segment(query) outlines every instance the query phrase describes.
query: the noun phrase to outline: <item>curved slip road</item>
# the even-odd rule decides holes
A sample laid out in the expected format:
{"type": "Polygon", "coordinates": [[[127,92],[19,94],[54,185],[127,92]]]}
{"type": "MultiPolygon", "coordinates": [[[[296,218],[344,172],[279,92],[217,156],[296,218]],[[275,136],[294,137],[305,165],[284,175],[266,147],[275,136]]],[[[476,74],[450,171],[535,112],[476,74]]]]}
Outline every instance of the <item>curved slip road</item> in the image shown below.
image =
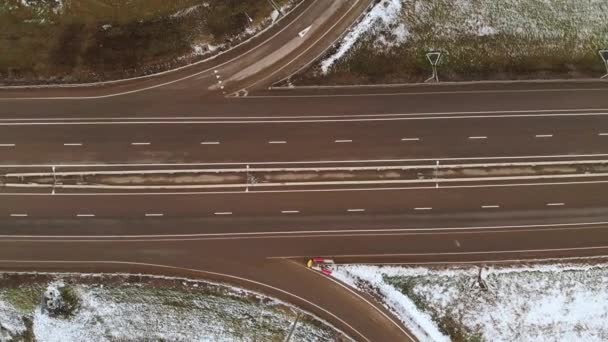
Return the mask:
{"type": "MultiPolygon", "coordinates": [[[[608,155],[608,86],[601,82],[548,82],[335,88],[263,89],[320,53],[368,6],[366,1],[335,3],[317,0],[306,1],[279,24],[248,44],[214,60],[158,77],[98,87],[1,90],[0,95],[0,172],[70,171],[91,169],[130,170],[141,168],[177,169],[186,167],[257,166],[431,165],[439,163],[569,160],[604,160],[608,155]],[[297,45],[297,33],[323,18],[297,45]],[[246,88],[247,97],[221,96],[246,88]],[[218,88],[214,69],[225,82],[225,89],[218,88]]],[[[607,178],[597,178],[530,182],[510,181],[442,186],[321,187],[304,191],[291,188],[204,192],[191,191],[159,192],[80,191],[2,188],[0,192],[0,262],[4,268],[18,269],[145,272],[199,276],[239,283],[297,304],[338,326],[359,341],[412,340],[394,318],[376,304],[303,267],[302,261],[313,255],[331,256],[342,262],[413,263],[442,262],[486,262],[518,259],[604,255],[608,246],[605,230],[608,224],[607,178]]]]}

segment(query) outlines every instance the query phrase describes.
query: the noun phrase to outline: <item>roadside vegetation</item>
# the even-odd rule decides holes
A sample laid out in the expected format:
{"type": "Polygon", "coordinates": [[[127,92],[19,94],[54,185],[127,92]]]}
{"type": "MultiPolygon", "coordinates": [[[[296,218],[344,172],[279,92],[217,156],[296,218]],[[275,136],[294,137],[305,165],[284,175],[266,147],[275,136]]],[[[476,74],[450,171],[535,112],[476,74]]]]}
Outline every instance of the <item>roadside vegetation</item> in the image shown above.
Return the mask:
{"type": "Polygon", "coordinates": [[[443,55],[438,67],[439,79],[443,81],[536,79],[567,78],[598,78],[606,73],[605,67],[598,53],[599,49],[608,49],[608,2],[601,0],[555,0],[547,1],[525,0],[378,0],[372,10],[332,49],[319,61],[291,79],[291,83],[298,85],[321,84],[358,84],[422,82],[431,76],[431,67],[425,53],[432,51],[442,51],[443,55]]]}
{"type": "Polygon", "coordinates": [[[292,332],[292,341],[350,341],[350,339],[318,319],[290,305],[256,293],[220,284],[182,279],[128,275],[102,275],[0,274],[0,342],[27,341],[157,341],[283,341],[292,332]]]}
{"type": "MultiPolygon", "coordinates": [[[[154,73],[194,62],[230,47],[250,37],[278,19],[278,13],[268,0],[63,0],[5,0],[0,2],[0,84],[73,83],[118,79],[154,73]]],[[[285,11],[301,0],[273,0],[285,11]]]]}
{"type": "Polygon", "coordinates": [[[413,267],[347,265],[335,266],[333,275],[345,282],[374,296],[398,316],[420,341],[466,341],[470,342],[493,341],[605,341],[608,337],[608,327],[605,322],[608,315],[608,264],[605,259],[590,258],[576,263],[557,264],[499,265],[482,268],[470,265],[456,266],[413,267]]]}

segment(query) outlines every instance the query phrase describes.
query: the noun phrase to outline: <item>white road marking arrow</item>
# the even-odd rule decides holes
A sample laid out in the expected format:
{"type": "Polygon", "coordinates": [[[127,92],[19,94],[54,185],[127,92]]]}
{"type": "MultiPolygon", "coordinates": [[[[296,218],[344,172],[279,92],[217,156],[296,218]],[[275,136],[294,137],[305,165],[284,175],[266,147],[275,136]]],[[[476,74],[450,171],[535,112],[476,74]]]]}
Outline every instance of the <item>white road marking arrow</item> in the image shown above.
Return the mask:
{"type": "Polygon", "coordinates": [[[304,37],[308,32],[311,28],[311,26],[308,26],[308,27],[298,33],[298,34],[300,37],[304,37]]]}

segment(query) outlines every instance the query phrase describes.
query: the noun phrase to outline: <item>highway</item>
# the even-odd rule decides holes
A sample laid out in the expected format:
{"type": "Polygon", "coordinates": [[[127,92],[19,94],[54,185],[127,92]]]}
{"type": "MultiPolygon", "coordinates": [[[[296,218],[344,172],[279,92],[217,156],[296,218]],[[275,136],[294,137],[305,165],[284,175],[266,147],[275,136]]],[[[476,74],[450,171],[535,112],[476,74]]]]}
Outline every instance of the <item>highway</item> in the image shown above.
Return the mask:
{"type": "MultiPolygon", "coordinates": [[[[305,1],[275,26],[258,37],[214,59],[155,77],[82,87],[0,88],[0,174],[26,172],[75,172],[87,170],[177,170],[188,168],[264,167],[325,167],[417,165],[602,160],[608,159],[608,84],[604,82],[529,82],[272,89],[267,87],[302,67],[326,49],[367,7],[369,1],[311,1],[305,1]],[[310,25],[310,31],[302,38],[297,34],[310,25]]],[[[608,177],[598,176],[562,179],[485,181],[447,184],[389,184],[298,187],[227,189],[122,190],[0,187],[0,264],[3,269],[18,270],[104,272],[136,272],[191,276],[236,283],[300,305],[361,341],[415,340],[391,313],[366,296],[354,293],[332,279],[303,267],[309,256],[329,256],[339,262],[392,263],[498,262],[502,261],[606,255],[608,247],[608,177]]]]}

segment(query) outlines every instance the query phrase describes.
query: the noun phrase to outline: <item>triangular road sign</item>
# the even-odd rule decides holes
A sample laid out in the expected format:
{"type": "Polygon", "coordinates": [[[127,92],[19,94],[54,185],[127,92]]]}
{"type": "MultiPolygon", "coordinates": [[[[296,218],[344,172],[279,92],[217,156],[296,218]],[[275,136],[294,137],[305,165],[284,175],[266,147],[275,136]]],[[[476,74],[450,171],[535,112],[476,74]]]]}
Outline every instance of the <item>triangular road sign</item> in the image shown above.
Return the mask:
{"type": "Polygon", "coordinates": [[[427,59],[428,59],[432,66],[436,66],[439,62],[442,54],[441,52],[434,51],[436,52],[428,52],[426,55],[427,59]]]}

